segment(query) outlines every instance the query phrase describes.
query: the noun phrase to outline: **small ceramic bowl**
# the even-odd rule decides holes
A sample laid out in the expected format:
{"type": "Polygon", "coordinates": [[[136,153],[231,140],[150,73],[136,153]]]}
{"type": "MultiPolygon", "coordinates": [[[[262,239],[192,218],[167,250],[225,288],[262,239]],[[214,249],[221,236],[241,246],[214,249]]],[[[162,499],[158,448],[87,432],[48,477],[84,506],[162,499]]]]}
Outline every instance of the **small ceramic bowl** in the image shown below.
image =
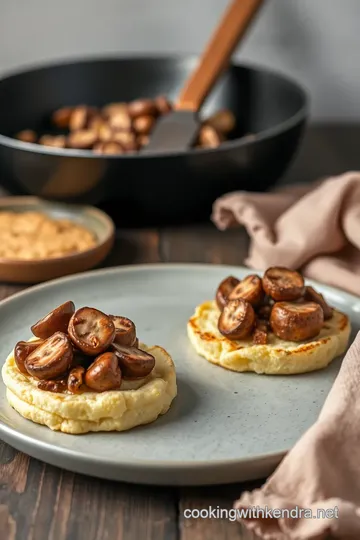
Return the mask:
{"type": "Polygon", "coordinates": [[[12,283],[38,283],[59,277],[84,271],[94,267],[104,260],[113,246],[115,235],[115,227],[113,222],[107,214],[91,206],[76,205],[45,201],[35,197],[5,197],[0,200],[0,211],[25,212],[31,211],[44,213],[55,219],[65,218],[73,221],[83,226],[92,232],[98,238],[95,246],[85,251],[57,258],[30,260],[21,260],[0,258],[0,281],[12,283]]]}

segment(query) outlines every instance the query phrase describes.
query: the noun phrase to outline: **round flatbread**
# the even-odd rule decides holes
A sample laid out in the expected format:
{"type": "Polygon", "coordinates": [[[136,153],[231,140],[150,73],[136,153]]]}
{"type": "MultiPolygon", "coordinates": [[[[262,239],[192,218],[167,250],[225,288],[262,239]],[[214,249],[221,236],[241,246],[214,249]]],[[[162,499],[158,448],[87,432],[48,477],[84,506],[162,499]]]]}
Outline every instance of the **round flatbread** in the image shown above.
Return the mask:
{"type": "Polygon", "coordinates": [[[6,397],[11,406],[24,417],[34,422],[48,426],[50,429],[66,433],[79,434],[96,431],[124,431],[140,425],[150,423],[168,411],[173,400],[177,394],[176,375],[174,364],[169,354],[162,348],[158,346],[148,347],[143,344],[139,344],[141,349],[150,353],[155,357],[155,367],[149,376],[140,381],[123,381],[121,389],[99,393],[95,392],[87,392],[79,394],[54,393],[37,388],[37,381],[31,377],[23,374],[18,370],[14,358],[13,352],[9,355],[2,369],[2,377],[7,388],[6,397]]]}
{"type": "Polygon", "coordinates": [[[197,306],[193,316],[189,319],[187,327],[189,338],[197,353],[213,363],[233,371],[242,372],[251,371],[259,374],[286,375],[303,373],[318,370],[324,368],[335,358],[343,353],[347,347],[351,329],[349,318],[344,314],[336,310],[333,311],[333,317],[325,322],[320,334],[314,339],[298,343],[282,340],[270,333],[267,345],[253,344],[252,339],[232,341],[222,336],[217,327],[220,312],[215,302],[209,301],[197,306]]]}

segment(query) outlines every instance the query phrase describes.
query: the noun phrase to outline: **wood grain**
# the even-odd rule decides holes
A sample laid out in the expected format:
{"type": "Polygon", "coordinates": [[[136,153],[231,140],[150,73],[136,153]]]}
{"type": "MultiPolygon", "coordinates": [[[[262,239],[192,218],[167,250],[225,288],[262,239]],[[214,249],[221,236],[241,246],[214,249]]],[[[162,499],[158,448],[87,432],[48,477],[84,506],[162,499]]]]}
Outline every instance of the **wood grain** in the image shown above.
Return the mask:
{"type": "Polygon", "coordinates": [[[17,493],[24,493],[26,486],[29,462],[30,458],[26,455],[16,451],[4,443],[0,443],[0,455],[8,455],[7,463],[0,460],[1,466],[1,470],[0,479],[3,486],[7,485],[8,489],[17,493]]]}
{"type": "Polygon", "coordinates": [[[238,265],[243,264],[248,248],[248,237],[244,229],[233,230],[225,232],[220,232],[213,226],[204,226],[174,228],[164,229],[161,233],[159,246],[161,259],[165,262],[181,262],[223,264],[238,265]]]}
{"type": "Polygon", "coordinates": [[[256,536],[244,529],[235,519],[234,514],[231,513],[233,503],[244,489],[244,485],[234,485],[230,486],[215,486],[204,488],[184,488],[180,491],[179,508],[179,520],[180,540],[211,540],[215,538],[223,540],[255,540],[256,536]],[[218,517],[211,518],[207,517],[203,518],[186,518],[184,513],[188,509],[192,509],[218,512],[218,517]]]}
{"type": "Polygon", "coordinates": [[[114,248],[112,252],[108,257],[103,265],[104,266],[112,266],[147,263],[155,263],[160,261],[159,248],[159,233],[155,230],[123,230],[121,231],[117,231],[116,235],[114,248]]]}
{"type": "Polygon", "coordinates": [[[0,504],[0,526],[1,538],[8,540],[15,540],[16,534],[16,523],[13,517],[9,514],[8,507],[5,505],[0,504]]]}

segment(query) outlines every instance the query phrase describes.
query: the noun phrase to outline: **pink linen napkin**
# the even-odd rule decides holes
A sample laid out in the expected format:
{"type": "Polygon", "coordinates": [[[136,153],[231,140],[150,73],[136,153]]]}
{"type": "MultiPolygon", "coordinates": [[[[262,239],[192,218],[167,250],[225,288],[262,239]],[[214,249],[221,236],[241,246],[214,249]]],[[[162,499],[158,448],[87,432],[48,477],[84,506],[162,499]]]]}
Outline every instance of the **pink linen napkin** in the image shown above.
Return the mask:
{"type": "MultiPolygon", "coordinates": [[[[262,519],[261,513],[239,519],[264,540],[324,540],[329,537],[344,540],[360,540],[360,332],[344,359],[341,369],[317,421],[295,445],[261,489],[244,493],[234,506],[239,510],[254,509],[294,509],[299,516],[299,508],[307,510],[300,518],[287,517],[287,513],[270,519],[262,519]],[[321,518],[327,508],[334,517],[321,518]],[[319,519],[308,517],[310,513],[319,519]]],[[[214,203],[212,219],[219,229],[242,225],[247,229],[251,239],[250,251],[246,263],[250,267],[261,269],[276,265],[298,268],[308,277],[339,287],[360,295],[360,172],[350,172],[312,185],[291,187],[267,194],[238,192],[223,196],[214,203]]]]}
{"type": "Polygon", "coordinates": [[[344,360],[338,376],[327,398],[318,420],[304,435],[282,461],[278,468],[261,489],[243,493],[241,497],[235,504],[236,509],[246,509],[252,507],[275,509],[295,509],[295,518],[281,515],[278,519],[248,519],[241,520],[246,526],[265,540],[324,540],[329,537],[344,540],[360,540],[360,334],[359,332],[344,360]],[[330,510],[327,519],[322,512],[327,509],[330,510]],[[300,515],[298,508],[303,508],[304,514],[300,515]]]}
{"type": "Polygon", "coordinates": [[[216,226],[222,230],[239,225],[245,226],[250,236],[251,244],[246,264],[252,268],[265,269],[270,266],[277,265],[300,269],[305,276],[346,290],[353,293],[360,295],[360,172],[349,172],[340,176],[330,178],[312,185],[296,186],[269,193],[234,192],[221,197],[214,203],[212,219],[216,226]]]}

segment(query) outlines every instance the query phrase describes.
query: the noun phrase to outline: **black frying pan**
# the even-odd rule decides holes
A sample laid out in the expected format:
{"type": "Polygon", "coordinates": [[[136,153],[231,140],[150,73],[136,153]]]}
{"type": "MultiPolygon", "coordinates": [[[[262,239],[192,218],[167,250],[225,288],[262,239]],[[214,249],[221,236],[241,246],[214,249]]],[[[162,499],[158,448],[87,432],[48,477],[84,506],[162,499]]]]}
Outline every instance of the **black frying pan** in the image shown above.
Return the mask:
{"type": "Polygon", "coordinates": [[[110,58],[68,63],[39,68],[7,77],[0,81],[0,181],[12,194],[33,195],[60,200],[105,205],[118,224],[173,223],[206,218],[210,215],[212,202],[221,194],[234,190],[263,191],[270,187],[285,171],[298,146],[307,115],[307,98],[303,89],[285,77],[261,68],[232,65],[206,102],[201,112],[204,116],[221,108],[229,108],[236,114],[237,129],[233,140],[224,143],[216,149],[193,150],[171,154],[112,156],[101,157],[85,150],[56,149],[18,141],[12,137],[20,130],[30,128],[40,132],[49,132],[48,120],[51,113],[60,106],[85,104],[100,106],[108,103],[164,94],[174,99],[197,59],[189,57],[140,58],[110,58]],[[242,136],[250,132],[257,134],[254,141],[241,140],[242,136]]]}

